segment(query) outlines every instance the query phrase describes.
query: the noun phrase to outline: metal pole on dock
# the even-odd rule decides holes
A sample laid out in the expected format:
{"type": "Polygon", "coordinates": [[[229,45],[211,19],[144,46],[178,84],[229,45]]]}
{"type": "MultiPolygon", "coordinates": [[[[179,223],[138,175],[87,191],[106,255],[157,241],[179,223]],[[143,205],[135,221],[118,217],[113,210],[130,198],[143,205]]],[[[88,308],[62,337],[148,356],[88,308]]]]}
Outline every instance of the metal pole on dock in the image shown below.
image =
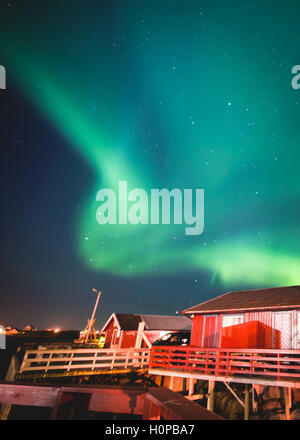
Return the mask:
{"type": "Polygon", "coordinates": [[[98,305],[101,293],[101,291],[99,291],[96,289],[92,289],[93,292],[97,293],[97,297],[93,311],[91,318],[89,321],[87,332],[85,336],[84,342],[87,343],[89,339],[91,330],[93,325],[94,325],[94,321],[95,315],[98,305]]]}

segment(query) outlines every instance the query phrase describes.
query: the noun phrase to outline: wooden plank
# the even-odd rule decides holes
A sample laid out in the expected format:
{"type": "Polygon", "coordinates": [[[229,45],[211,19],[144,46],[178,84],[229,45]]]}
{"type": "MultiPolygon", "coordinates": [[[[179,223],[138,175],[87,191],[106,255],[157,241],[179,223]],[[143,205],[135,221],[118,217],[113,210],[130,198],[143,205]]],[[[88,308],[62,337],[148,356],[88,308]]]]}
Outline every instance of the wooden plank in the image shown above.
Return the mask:
{"type": "Polygon", "coordinates": [[[10,404],[30,406],[47,407],[53,407],[55,403],[57,397],[58,391],[57,387],[42,386],[28,385],[23,385],[8,383],[0,383],[0,403],[5,404],[10,404]]]}
{"type": "Polygon", "coordinates": [[[249,387],[247,383],[245,386],[245,396],[244,413],[244,420],[249,420],[249,410],[250,402],[249,387]]]}
{"type": "Polygon", "coordinates": [[[228,382],[224,382],[224,383],[227,388],[234,396],[243,408],[245,408],[245,404],[244,403],[238,396],[234,391],[229,385],[229,384],[226,383],[228,382]]]}
{"type": "MultiPolygon", "coordinates": [[[[144,399],[147,389],[140,387],[135,387],[91,386],[87,387],[83,385],[56,387],[29,385],[10,384],[0,383],[0,403],[22,405],[27,406],[54,407],[52,417],[57,418],[63,407],[71,401],[77,409],[82,406],[82,402],[85,401],[83,394],[87,396],[88,403],[86,409],[90,411],[107,412],[115,412],[127,414],[143,414],[144,403],[144,399]]],[[[66,415],[65,409],[62,414],[66,415]]]]}
{"type": "Polygon", "coordinates": [[[167,420],[208,420],[206,419],[219,420],[222,418],[164,387],[154,387],[147,390],[139,387],[123,387],[73,386],[53,387],[43,386],[0,383],[0,399],[5,403],[32,406],[44,406],[53,407],[51,419],[64,419],[79,418],[85,415],[89,411],[106,412],[130,414],[143,414],[143,417],[152,420],[159,420],[160,414],[167,420]]]}
{"type": "Polygon", "coordinates": [[[252,410],[254,414],[258,413],[258,402],[256,398],[256,394],[258,398],[259,396],[259,386],[254,384],[252,386],[252,410]]]}
{"type": "Polygon", "coordinates": [[[285,407],[286,420],[290,420],[290,411],[292,404],[292,400],[291,395],[292,397],[291,388],[286,388],[282,391],[284,391],[285,407]]]}
{"type": "Polygon", "coordinates": [[[213,411],[214,407],[214,399],[215,381],[213,380],[209,380],[208,389],[207,407],[208,410],[213,411]]]}
{"type": "MultiPolygon", "coordinates": [[[[300,380],[277,380],[276,378],[268,377],[264,378],[255,376],[251,377],[241,376],[228,376],[214,375],[213,377],[215,381],[224,382],[242,383],[255,384],[267,386],[273,386],[290,387],[300,389],[300,380]]],[[[171,370],[160,369],[149,369],[148,372],[150,375],[175,376],[191,378],[198,380],[211,380],[212,376],[207,374],[202,374],[196,371],[188,371],[190,372],[171,370]]]]}
{"type": "Polygon", "coordinates": [[[148,392],[146,396],[154,405],[160,409],[162,417],[166,420],[223,420],[223,418],[195,403],[189,400],[165,387],[155,388],[148,388],[148,392]]]}
{"type": "Polygon", "coordinates": [[[200,400],[208,396],[205,394],[192,394],[194,395],[189,395],[185,396],[186,399],[194,401],[195,400],[200,400]]]}
{"type": "Polygon", "coordinates": [[[150,353],[150,349],[112,349],[104,350],[99,348],[93,350],[89,349],[45,350],[30,350],[26,351],[20,370],[20,373],[31,371],[66,370],[105,368],[126,367],[129,365],[136,367],[147,366],[149,361],[150,353]]]}
{"type": "Polygon", "coordinates": [[[140,390],[121,388],[114,389],[112,388],[104,388],[100,389],[94,388],[76,388],[72,387],[68,388],[62,387],[59,392],[52,415],[52,419],[60,419],[81,418],[86,411],[119,413],[126,414],[143,414],[144,406],[144,398],[146,394],[146,390],[140,390]]]}
{"type": "MultiPolygon", "coordinates": [[[[53,377],[60,378],[58,377],[80,376],[93,375],[120,374],[124,374],[132,372],[132,368],[124,369],[123,368],[119,369],[101,369],[95,368],[95,370],[87,369],[89,370],[79,369],[69,371],[53,372],[45,372],[44,370],[35,372],[28,372],[20,376],[20,378],[41,378],[39,377],[48,378],[53,377]]],[[[147,370],[143,367],[136,369],[135,371],[146,374],[147,370]]]]}
{"type": "Polygon", "coordinates": [[[127,390],[127,387],[123,387],[118,389],[110,389],[106,392],[101,391],[99,392],[96,390],[92,393],[89,405],[89,411],[110,412],[124,414],[135,414],[139,415],[143,414],[144,406],[144,400],[146,393],[146,389],[142,389],[137,391],[131,390],[127,390]]]}

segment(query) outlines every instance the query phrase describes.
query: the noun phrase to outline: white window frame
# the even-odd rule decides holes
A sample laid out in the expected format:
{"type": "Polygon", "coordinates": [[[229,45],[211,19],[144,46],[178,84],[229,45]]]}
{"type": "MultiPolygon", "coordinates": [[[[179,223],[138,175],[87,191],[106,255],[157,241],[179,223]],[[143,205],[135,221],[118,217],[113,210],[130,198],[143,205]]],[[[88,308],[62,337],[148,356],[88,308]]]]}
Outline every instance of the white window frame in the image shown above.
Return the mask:
{"type": "Polygon", "coordinates": [[[296,318],[297,338],[298,342],[300,339],[300,311],[297,311],[296,314],[296,318]]]}
{"type": "Polygon", "coordinates": [[[222,318],[222,328],[223,328],[227,327],[244,323],[244,314],[224,314],[222,318]],[[225,325],[224,321],[226,321],[226,318],[241,318],[241,322],[237,323],[232,322],[230,323],[226,323],[225,325]]]}

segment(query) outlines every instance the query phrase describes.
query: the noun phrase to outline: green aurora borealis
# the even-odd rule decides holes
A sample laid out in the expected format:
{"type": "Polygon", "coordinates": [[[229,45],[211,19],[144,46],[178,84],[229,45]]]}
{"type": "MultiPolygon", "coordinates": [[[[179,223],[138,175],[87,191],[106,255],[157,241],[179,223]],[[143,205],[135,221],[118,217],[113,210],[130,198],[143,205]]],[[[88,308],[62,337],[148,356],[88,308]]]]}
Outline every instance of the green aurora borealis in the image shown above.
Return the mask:
{"type": "MultiPolygon", "coordinates": [[[[29,20],[25,12],[13,29],[8,27],[2,31],[3,53],[8,76],[54,127],[66,137],[74,150],[88,165],[94,181],[80,207],[74,214],[74,239],[78,246],[78,258],[89,270],[131,277],[147,274],[174,274],[201,271],[209,272],[212,285],[216,279],[227,289],[237,286],[274,286],[300,284],[299,227],[300,203],[299,161],[300,157],[299,102],[300,92],[291,88],[291,67],[300,62],[299,25],[300,4],[296,2],[262,1],[130,1],[96,2],[53,2],[51,11],[41,5],[38,18],[29,20]],[[120,180],[127,180],[130,188],[205,188],[205,229],[201,236],[184,236],[184,225],[99,225],[96,221],[96,193],[101,188],[116,188],[120,180]]],[[[13,1],[10,9],[18,7],[13,1]]]]}

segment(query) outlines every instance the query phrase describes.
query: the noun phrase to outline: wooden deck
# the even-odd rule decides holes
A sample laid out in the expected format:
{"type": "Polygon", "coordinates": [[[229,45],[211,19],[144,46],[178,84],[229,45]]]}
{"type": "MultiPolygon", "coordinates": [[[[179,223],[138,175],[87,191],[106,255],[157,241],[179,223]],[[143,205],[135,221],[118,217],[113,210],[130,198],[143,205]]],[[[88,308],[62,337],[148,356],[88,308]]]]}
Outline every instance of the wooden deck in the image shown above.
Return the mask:
{"type": "Polygon", "coordinates": [[[149,373],[170,376],[184,377],[197,379],[244,383],[293,387],[300,388],[300,350],[235,349],[213,349],[193,347],[192,346],[184,347],[162,346],[160,347],[152,347],[149,366],[149,373]]]}
{"type": "Polygon", "coordinates": [[[19,377],[54,377],[99,374],[124,373],[133,370],[147,371],[151,374],[228,382],[268,385],[299,388],[300,380],[300,350],[246,349],[212,349],[189,346],[185,347],[171,346],[155,346],[151,349],[101,349],[27,350],[19,371],[19,377]]]}
{"type": "Polygon", "coordinates": [[[82,374],[107,374],[112,372],[119,373],[127,372],[133,369],[145,370],[149,365],[150,353],[150,349],[103,349],[99,348],[95,349],[82,348],[80,349],[72,349],[30,350],[26,351],[19,371],[19,375],[34,376],[38,375],[49,376],[68,376],[82,374]]]}

